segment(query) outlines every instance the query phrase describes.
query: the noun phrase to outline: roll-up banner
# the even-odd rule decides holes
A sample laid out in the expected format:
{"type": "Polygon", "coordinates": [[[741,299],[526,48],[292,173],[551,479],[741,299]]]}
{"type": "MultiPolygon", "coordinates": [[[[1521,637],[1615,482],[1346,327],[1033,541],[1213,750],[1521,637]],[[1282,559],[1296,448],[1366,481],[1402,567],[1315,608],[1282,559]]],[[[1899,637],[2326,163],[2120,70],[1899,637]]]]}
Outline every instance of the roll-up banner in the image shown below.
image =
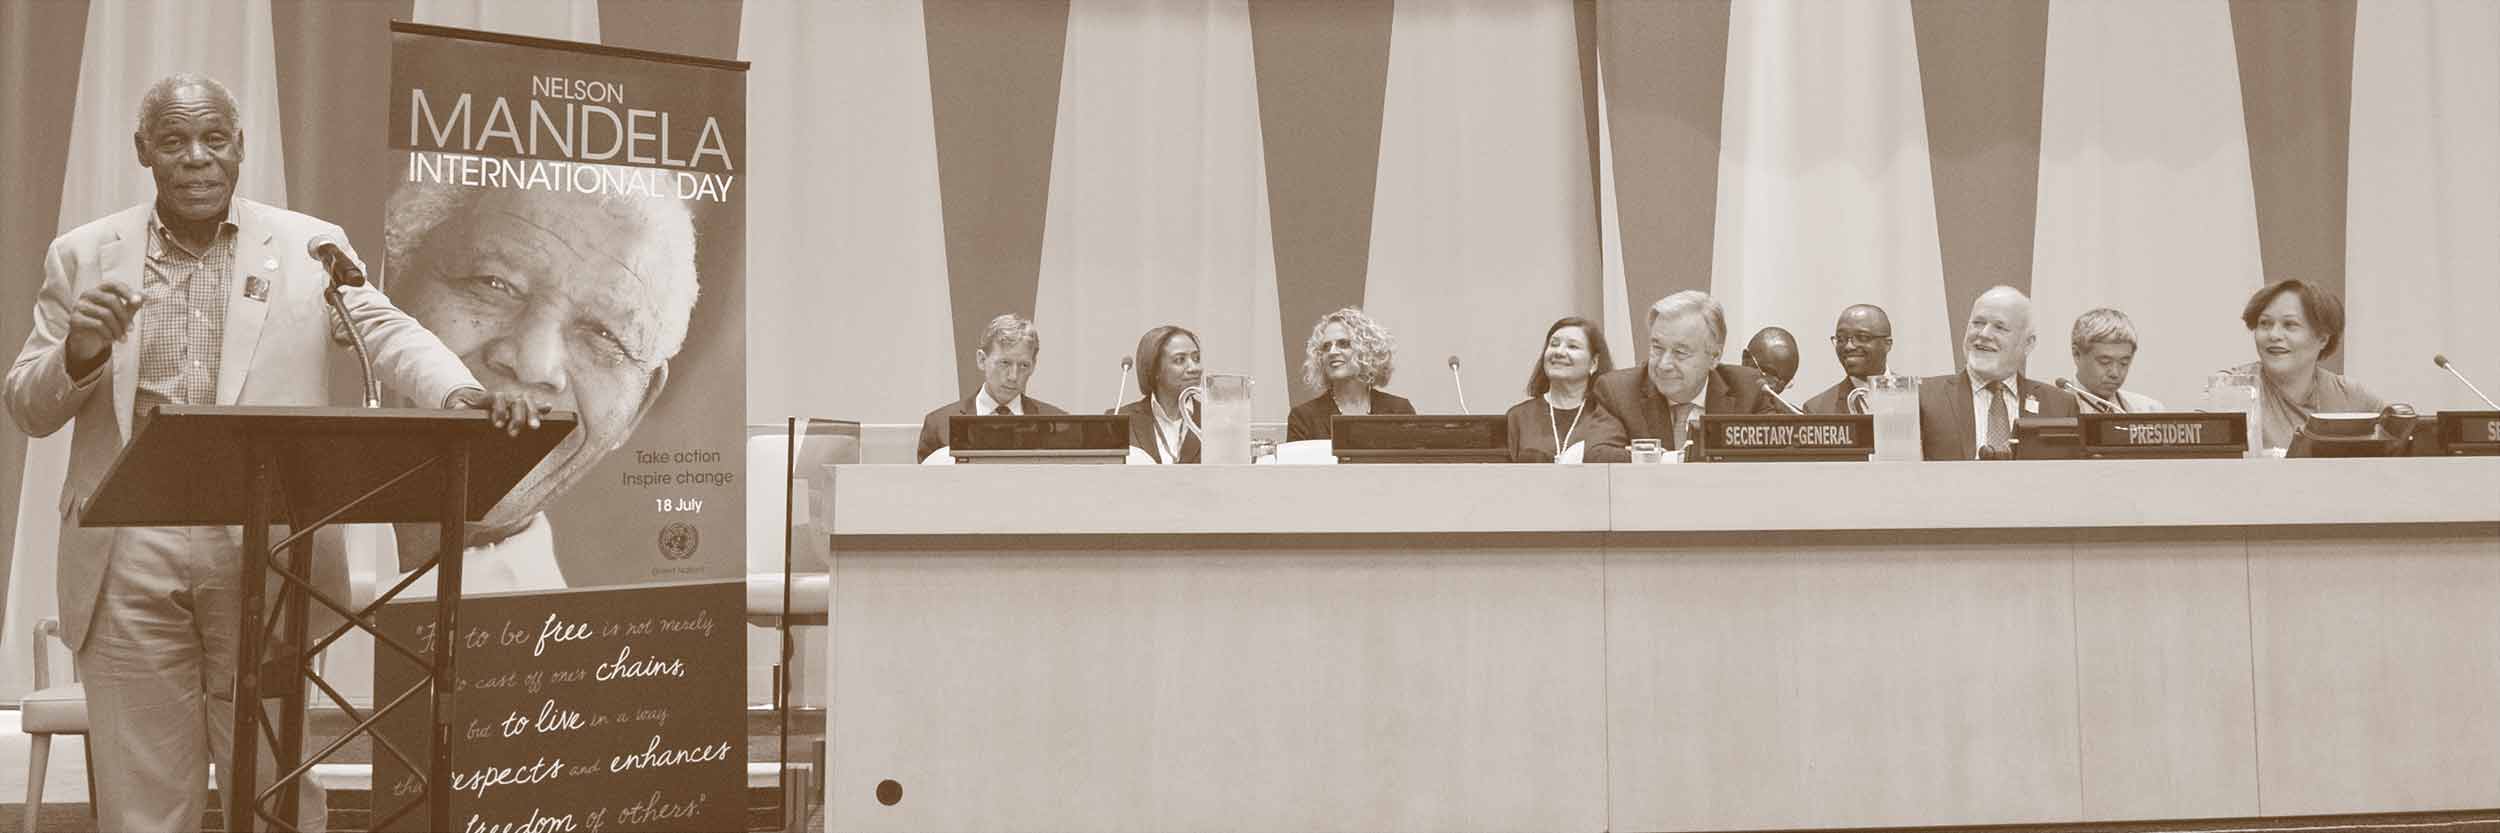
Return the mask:
{"type": "Polygon", "coordinates": [[[471,593],[731,578],[744,575],[743,495],[745,82],[744,64],[411,24],[394,25],[387,176],[395,183],[386,211],[383,281],[390,297],[453,348],[488,387],[523,391],[580,415],[581,426],[473,531],[466,581],[471,593]]]}
{"type": "MultiPolygon", "coordinates": [[[[392,41],[387,160],[374,174],[391,179],[379,280],[389,297],[451,347],[489,389],[518,391],[579,415],[580,427],[469,532],[459,634],[432,635],[430,603],[393,605],[381,615],[384,630],[427,646],[457,639],[460,687],[450,724],[454,826],[474,830],[712,830],[744,828],[746,742],[743,701],[744,457],[745,63],[395,22],[392,41]]],[[[428,744],[422,708],[404,708],[387,719],[384,732],[419,768],[376,748],[375,822],[416,791],[428,744]]],[[[385,651],[376,661],[376,702],[388,700],[424,675],[418,665],[385,651]]],[[[430,528],[397,529],[403,571],[436,547],[430,528]]],[[[376,828],[417,829],[426,823],[422,810],[376,828]]]]}

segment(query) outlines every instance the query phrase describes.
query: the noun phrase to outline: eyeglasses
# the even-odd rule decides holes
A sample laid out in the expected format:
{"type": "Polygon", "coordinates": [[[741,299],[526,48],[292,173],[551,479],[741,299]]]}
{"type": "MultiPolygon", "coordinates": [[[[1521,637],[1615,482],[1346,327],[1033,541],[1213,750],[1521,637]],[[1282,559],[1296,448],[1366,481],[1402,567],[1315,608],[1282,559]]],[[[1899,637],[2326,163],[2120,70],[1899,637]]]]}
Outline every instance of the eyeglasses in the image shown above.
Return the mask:
{"type": "Polygon", "coordinates": [[[1844,334],[1832,336],[1829,340],[1836,345],[1845,347],[1862,345],[1867,346],[1877,346],[1891,342],[1891,335],[1866,335],[1844,334]]]}

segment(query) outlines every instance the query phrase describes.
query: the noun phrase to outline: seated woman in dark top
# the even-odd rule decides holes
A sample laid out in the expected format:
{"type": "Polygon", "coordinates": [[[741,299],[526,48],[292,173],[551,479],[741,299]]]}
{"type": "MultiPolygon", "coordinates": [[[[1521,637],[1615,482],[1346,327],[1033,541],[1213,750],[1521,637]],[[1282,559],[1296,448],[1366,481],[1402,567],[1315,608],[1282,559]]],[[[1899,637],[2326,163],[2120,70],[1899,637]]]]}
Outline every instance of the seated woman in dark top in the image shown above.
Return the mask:
{"type": "Polygon", "coordinates": [[[1294,406],[1289,416],[1287,441],[1331,439],[1331,418],[1339,414],[1415,414],[1410,401],[1378,389],[1389,382],[1393,368],[1394,341],[1387,331],[1356,308],[1343,308],[1320,319],[1308,340],[1302,374],[1304,384],[1320,392],[1318,396],[1294,406]]]}
{"type": "Polygon", "coordinates": [[[1518,462],[1550,462],[1575,443],[1584,445],[1582,462],[1629,462],[1625,429],[1605,408],[1588,406],[1589,379],[1613,368],[1602,330],[1593,322],[1576,316],[1563,318],[1551,324],[1527,386],[1528,399],[1511,407],[1507,413],[1512,459],[1518,462]]]}
{"type": "Polygon", "coordinates": [[[1181,393],[1202,383],[1201,350],[1195,333],[1176,325],[1163,325],[1148,331],[1139,340],[1133,365],[1142,397],[1114,410],[1131,418],[1131,446],[1145,452],[1158,464],[1195,464],[1201,462],[1201,444],[1198,431],[1201,418],[1194,403],[1182,402],[1181,393]]]}
{"type": "Polygon", "coordinates": [[[2321,360],[2334,356],[2343,344],[2344,315],[2341,300],[2332,293],[2295,279],[2276,282],[2258,291],[2244,308],[2242,318],[2250,333],[2259,361],[2232,369],[2238,372],[2255,371],[2259,379],[2257,419],[2261,425],[2262,445],[2269,449],[2287,448],[2308,416],[2315,412],[2377,412],[2386,402],[2357,384],[2318,365],[2321,360]]]}

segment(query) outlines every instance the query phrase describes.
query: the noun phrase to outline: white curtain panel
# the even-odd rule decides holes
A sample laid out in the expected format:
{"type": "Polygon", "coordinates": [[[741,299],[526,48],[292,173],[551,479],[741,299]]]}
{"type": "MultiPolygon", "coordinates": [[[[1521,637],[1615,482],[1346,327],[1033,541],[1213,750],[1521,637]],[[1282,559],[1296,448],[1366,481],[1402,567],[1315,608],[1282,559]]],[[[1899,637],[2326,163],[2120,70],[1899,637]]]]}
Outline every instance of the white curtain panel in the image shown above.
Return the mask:
{"type": "Polygon", "coordinates": [[[1599,190],[1601,249],[1601,315],[1590,316],[1609,333],[1611,358],[1620,367],[1639,363],[1645,354],[1645,334],[1634,330],[1634,309],[1645,308],[1647,303],[1629,298],[1628,279],[1622,252],[1623,233],[1616,194],[1612,127],[1606,93],[1602,60],[1598,69],[1598,116],[1599,190]]]}
{"type": "MultiPolygon", "coordinates": [[[[741,25],[740,57],[753,63],[749,76],[749,168],[767,173],[748,179],[748,260],[754,288],[748,308],[748,422],[773,423],[791,415],[916,424],[925,410],[957,397],[957,362],[970,360],[972,347],[954,342],[924,19],[921,3],[819,3],[802,0],[748,0],[741,25]]],[[[1045,331],[1045,367],[1075,358],[1045,331]]],[[[1036,387],[1047,398],[1056,389],[1036,387]]]]}
{"type": "MultiPolygon", "coordinates": [[[[1841,378],[1838,362],[1823,340],[1842,308],[1855,303],[1873,303],[1887,310],[1896,336],[1889,366],[1898,373],[1948,373],[1954,365],[1943,312],[1943,276],[1922,91],[1909,5],[1902,0],[1835,5],[1791,2],[1737,3],[1731,11],[1711,290],[1727,309],[1729,330],[1724,362],[1739,363],[1744,342],[1761,326],[1781,325],[1800,337],[1802,359],[1794,387],[1810,393],[1841,378]]],[[[1651,299],[1634,299],[1633,326],[1640,326],[1651,299]]]]}
{"type": "Polygon", "coordinates": [[[531,0],[525,3],[506,0],[415,0],[412,19],[419,23],[596,43],[600,40],[599,0],[531,0]]]}
{"type": "Polygon", "coordinates": [[[1254,420],[1281,421],[1288,407],[1286,373],[1277,349],[1277,292],[1248,9],[1241,0],[1178,4],[1151,0],[1077,0],[1070,8],[1035,315],[1046,349],[1031,389],[1074,412],[1097,412],[1138,395],[1133,380],[1120,398],[1118,362],[1150,327],[1172,322],[1197,332],[1207,373],[1246,373],[1255,377],[1254,420]]]}
{"type": "Polygon", "coordinates": [[[2500,97],[2493,90],[2500,77],[2500,5],[2481,0],[2374,0],[2359,7],[2354,54],[2347,244],[2347,373],[2388,400],[2410,402],[2423,411],[2487,407],[2462,384],[2432,364],[2431,356],[2443,352],[2487,394],[2500,398],[2500,328],[2491,324],[2500,307],[2500,97]]]}
{"type": "Polygon", "coordinates": [[[1591,184],[1574,12],[1568,0],[1469,0],[1465,2],[1399,3],[1394,14],[1364,309],[1398,338],[1398,375],[1389,390],[1411,398],[1420,412],[1456,413],[1460,405],[1445,363],[1451,355],[1461,358],[1468,404],[1475,413],[1497,413],[1525,397],[1521,387],[1542,346],[1544,328],[1562,315],[1603,315],[1596,207],[1591,184]]]}
{"type": "Polygon", "coordinates": [[[2036,327],[2041,337],[2029,371],[2042,380],[2074,375],[2069,336],[2074,317],[2090,308],[2115,307],[2133,319],[2141,341],[2126,387],[2178,408],[2196,408],[2209,372],[2255,359],[2238,312],[2263,281],[2251,170],[2232,27],[2225,0],[2159,4],[2056,3],[2051,6],[2045,67],[2040,181],[2033,270],[2036,327]]]}

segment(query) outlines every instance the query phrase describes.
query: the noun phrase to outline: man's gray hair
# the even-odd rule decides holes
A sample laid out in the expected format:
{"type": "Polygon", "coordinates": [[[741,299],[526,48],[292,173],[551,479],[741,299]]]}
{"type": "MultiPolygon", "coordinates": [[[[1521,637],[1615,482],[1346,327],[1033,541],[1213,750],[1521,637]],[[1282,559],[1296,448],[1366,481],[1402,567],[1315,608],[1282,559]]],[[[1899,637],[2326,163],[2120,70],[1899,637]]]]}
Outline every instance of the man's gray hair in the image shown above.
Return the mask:
{"type": "Polygon", "coordinates": [[[211,99],[222,107],[230,122],[240,122],[239,105],[228,89],[219,81],[200,73],[182,72],[166,76],[152,83],[147,89],[138,107],[135,132],[145,135],[154,115],[173,98],[176,93],[185,88],[195,86],[205,89],[211,99]]]}
{"type": "Polygon", "coordinates": [[[1037,357],[1041,346],[1037,329],[1032,321],[1013,313],[1006,313],[989,320],[979,347],[980,352],[992,355],[1020,344],[1029,344],[1037,357]]]}
{"type": "Polygon", "coordinates": [[[1688,314],[1699,314],[1705,323],[1710,343],[1723,353],[1727,331],[1723,306],[1708,294],[1697,290],[1685,290],[1662,298],[1650,308],[1647,318],[1647,326],[1654,329],[1657,321],[1668,316],[1688,314]]]}
{"type": "Polygon", "coordinates": [[[2072,354],[2079,357],[2089,351],[2092,345],[2100,343],[2125,344],[2131,347],[2138,346],[2137,333],[2128,316],[2116,309],[2103,307],[2088,311],[2075,320],[2072,330],[2072,354]]]}

